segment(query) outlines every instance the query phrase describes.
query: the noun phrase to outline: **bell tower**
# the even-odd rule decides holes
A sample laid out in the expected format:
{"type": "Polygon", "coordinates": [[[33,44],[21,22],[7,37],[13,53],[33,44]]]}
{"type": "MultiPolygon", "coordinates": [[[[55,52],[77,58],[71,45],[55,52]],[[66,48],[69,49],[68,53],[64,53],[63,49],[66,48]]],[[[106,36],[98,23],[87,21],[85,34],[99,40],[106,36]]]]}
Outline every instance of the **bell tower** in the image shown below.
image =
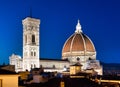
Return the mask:
{"type": "Polygon", "coordinates": [[[29,17],[25,18],[23,21],[22,19],[23,29],[23,71],[27,69],[28,70],[30,71],[31,68],[39,68],[39,30],[40,20],[38,19],[33,18],[29,17]]]}

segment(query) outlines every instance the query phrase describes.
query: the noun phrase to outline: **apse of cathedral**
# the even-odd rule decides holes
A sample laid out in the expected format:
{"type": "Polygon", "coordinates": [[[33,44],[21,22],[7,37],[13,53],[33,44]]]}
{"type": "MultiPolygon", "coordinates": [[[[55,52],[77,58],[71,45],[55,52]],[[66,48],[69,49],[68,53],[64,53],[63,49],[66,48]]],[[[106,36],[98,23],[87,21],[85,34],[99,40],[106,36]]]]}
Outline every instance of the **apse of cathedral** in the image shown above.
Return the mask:
{"type": "Polygon", "coordinates": [[[79,62],[82,66],[81,68],[83,72],[84,71],[90,69],[94,69],[98,74],[102,75],[102,67],[100,64],[99,60],[96,60],[96,50],[94,45],[92,41],[88,36],[83,33],[82,28],[80,24],[80,23],[79,19],[78,22],[76,26],[75,32],[66,40],[63,46],[62,52],[62,56],[61,60],[45,59],[40,59],[39,52],[40,45],[39,44],[40,37],[39,33],[40,29],[40,19],[33,18],[29,17],[28,17],[23,20],[22,19],[23,29],[23,59],[21,56],[14,54],[13,54],[9,57],[10,63],[10,65],[15,65],[15,70],[16,72],[28,70],[30,71],[33,68],[38,68],[42,66],[43,68],[44,66],[44,71],[51,72],[53,71],[62,72],[68,69],[69,71],[70,65],[72,65],[79,62]]]}

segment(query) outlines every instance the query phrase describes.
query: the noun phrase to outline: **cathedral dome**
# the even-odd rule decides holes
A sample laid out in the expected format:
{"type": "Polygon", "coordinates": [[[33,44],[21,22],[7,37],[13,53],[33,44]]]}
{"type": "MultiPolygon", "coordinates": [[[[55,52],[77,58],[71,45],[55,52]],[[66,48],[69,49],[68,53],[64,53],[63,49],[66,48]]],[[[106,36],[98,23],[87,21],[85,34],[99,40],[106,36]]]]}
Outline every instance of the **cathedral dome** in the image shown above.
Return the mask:
{"type": "Polygon", "coordinates": [[[86,51],[95,52],[95,49],[93,44],[89,37],[88,38],[85,34],[81,33],[75,33],[69,38],[68,38],[64,45],[63,50],[62,52],[65,53],[63,52],[67,52],[80,51],[86,51]]]}
{"type": "Polygon", "coordinates": [[[89,59],[89,57],[95,59],[96,53],[96,51],[94,45],[89,37],[82,32],[80,22],[79,24],[79,20],[78,19],[78,24],[77,24],[75,33],[70,36],[66,41],[63,47],[62,52],[62,59],[66,59],[71,57],[72,58],[78,58],[79,56],[79,58],[84,56],[88,56],[89,59]],[[94,54],[94,58],[93,56],[94,54]]]}

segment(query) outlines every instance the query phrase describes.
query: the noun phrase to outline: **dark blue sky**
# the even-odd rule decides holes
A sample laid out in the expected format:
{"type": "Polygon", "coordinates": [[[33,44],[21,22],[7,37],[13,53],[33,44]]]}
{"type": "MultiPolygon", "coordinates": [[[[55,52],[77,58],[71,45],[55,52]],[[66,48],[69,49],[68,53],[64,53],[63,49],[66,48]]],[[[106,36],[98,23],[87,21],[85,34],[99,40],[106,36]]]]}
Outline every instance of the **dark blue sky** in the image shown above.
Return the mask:
{"type": "Polygon", "coordinates": [[[118,0],[0,0],[0,63],[4,63],[2,62],[8,63],[9,59],[9,56],[13,53],[17,54],[22,56],[22,30],[23,32],[22,24],[22,20],[30,15],[30,8],[32,8],[32,16],[41,20],[40,29],[40,57],[43,58],[57,58],[61,59],[61,53],[63,45],[66,40],[70,35],[74,33],[77,22],[79,18],[82,26],[82,29],[85,34],[90,37],[94,44],[97,52],[97,59],[98,59],[103,62],[120,63],[120,1],[118,0]]]}

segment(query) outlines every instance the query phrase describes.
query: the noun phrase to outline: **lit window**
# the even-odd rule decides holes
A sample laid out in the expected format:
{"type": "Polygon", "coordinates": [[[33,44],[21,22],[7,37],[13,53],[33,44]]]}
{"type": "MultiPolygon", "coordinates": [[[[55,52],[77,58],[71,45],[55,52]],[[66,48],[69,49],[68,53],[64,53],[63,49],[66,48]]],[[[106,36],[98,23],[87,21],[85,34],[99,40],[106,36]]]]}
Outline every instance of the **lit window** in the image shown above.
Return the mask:
{"type": "Polygon", "coordinates": [[[71,69],[74,69],[72,66],[71,69]]]}
{"type": "Polygon", "coordinates": [[[77,70],[81,69],[78,67],[77,67],[76,66],[77,70]]]}

